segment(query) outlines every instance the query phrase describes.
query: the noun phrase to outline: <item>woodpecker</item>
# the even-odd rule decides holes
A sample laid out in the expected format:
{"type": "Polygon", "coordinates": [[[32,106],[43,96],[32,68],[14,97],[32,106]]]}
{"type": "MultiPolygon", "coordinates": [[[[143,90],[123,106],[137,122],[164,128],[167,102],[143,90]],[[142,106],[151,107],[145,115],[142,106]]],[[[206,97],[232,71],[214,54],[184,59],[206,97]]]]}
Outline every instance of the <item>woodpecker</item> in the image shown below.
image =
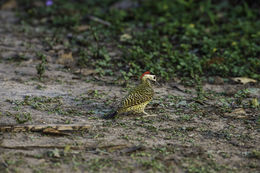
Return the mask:
{"type": "Polygon", "coordinates": [[[154,91],[150,82],[151,81],[155,81],[156,83],[156,77],[155,75],[151,75],[149,71],[148,71],[144,73],[143,73],[140,78],[141,79],[141,83],[130,91],[126,97],[122,100],[119,106],[116,110],[115,112],[104,117],[106,119],[115,118],[117,115],[128,112],[141,113],[148,115],[144,110],[146,106],[152,99],[154,95],[154,91]]]}

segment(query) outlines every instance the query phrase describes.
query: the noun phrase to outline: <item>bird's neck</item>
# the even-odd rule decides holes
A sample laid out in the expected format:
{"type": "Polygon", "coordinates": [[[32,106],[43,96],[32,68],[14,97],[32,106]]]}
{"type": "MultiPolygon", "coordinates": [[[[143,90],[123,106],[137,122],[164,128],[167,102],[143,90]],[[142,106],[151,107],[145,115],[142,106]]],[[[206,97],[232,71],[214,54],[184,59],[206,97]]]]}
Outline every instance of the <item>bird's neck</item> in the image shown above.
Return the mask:
{"type": "Polygon", "coordinates": [[[144,80],[141,81],[141,84],[146,85],[150,87],[151,87],[151,84],[149,80],[144,79],[144,80]]]}

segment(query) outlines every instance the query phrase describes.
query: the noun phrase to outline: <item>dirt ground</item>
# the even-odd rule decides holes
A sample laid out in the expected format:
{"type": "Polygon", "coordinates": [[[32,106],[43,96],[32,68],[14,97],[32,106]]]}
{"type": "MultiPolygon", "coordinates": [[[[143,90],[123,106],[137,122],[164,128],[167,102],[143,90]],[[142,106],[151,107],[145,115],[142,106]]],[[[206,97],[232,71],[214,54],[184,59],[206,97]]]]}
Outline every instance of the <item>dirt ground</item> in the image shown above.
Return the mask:
{"type": "MultiPolygon", "coordinates": [[[[127,92],[127,90],[135,85],[137,81],[130,82],[126,85],[118,83],[113,77],[100,77],[93,74],[80,76],[56,63],[57,51],[46,51],[41,40],[41,35],[37,34],[38,28],[25,28],[29,30],[25,34],[23,25],[18,25],[14,12],[0,11],[0,127],[7,125],[74,124],[81,124],[90,125],[89,129],[55,134],[57,135],[29,131],[25,132],[0,132],[0,172],[137,172],[260,172],[260,138],[259,129],[260,113],[259,108],[252,107],[251,103],[255,100],[260,99],[260,90],[259,83],[245,85],[232,83],[211,84],[203,83],[203,99],[198,99],[197,91],[191,87],[185,87],[176,81],[154,86],[156,94],[154,100],[148,105],[147,110],[153,116],[145,118],[141,116],[120,117],[115,120],[105,120],[100,117],[110,112],[127,92]],[[36,66],[39,62],[36,57],[37,52],[46,54],[48,63],[42,81],[37,78],[36,66]],[[246,96],[238,95],[238,90],[248,90],[246,96]]],[[[86,72],[92,69],[85,69],[86,72]]]]}

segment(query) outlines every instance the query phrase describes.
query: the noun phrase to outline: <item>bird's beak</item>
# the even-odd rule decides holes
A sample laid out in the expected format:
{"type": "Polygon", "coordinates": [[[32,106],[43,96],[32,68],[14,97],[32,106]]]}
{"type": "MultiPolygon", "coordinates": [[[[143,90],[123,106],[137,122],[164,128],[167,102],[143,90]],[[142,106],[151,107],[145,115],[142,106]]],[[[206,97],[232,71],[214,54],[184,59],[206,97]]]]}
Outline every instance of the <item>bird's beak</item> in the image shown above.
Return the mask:
{"type": "Polygon", "coordinates": [[[154,82],[156,85],[160,85],[157,81],[156,79],[154,82]]]}

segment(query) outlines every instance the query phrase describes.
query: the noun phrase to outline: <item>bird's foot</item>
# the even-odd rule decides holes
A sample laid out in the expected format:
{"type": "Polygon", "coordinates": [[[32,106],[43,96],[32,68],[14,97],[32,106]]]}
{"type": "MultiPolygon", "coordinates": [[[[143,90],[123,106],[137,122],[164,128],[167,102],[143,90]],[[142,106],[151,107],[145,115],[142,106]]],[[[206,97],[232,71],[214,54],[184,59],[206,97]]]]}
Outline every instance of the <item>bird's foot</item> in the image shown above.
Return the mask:
{"type": "Polygon", "coordinates": [[[153,114],[151,115],[147,114],[149,115],[145,115],[141,117],[145,118],[150,117],[154,117],[158,115],[153,114]]]}

